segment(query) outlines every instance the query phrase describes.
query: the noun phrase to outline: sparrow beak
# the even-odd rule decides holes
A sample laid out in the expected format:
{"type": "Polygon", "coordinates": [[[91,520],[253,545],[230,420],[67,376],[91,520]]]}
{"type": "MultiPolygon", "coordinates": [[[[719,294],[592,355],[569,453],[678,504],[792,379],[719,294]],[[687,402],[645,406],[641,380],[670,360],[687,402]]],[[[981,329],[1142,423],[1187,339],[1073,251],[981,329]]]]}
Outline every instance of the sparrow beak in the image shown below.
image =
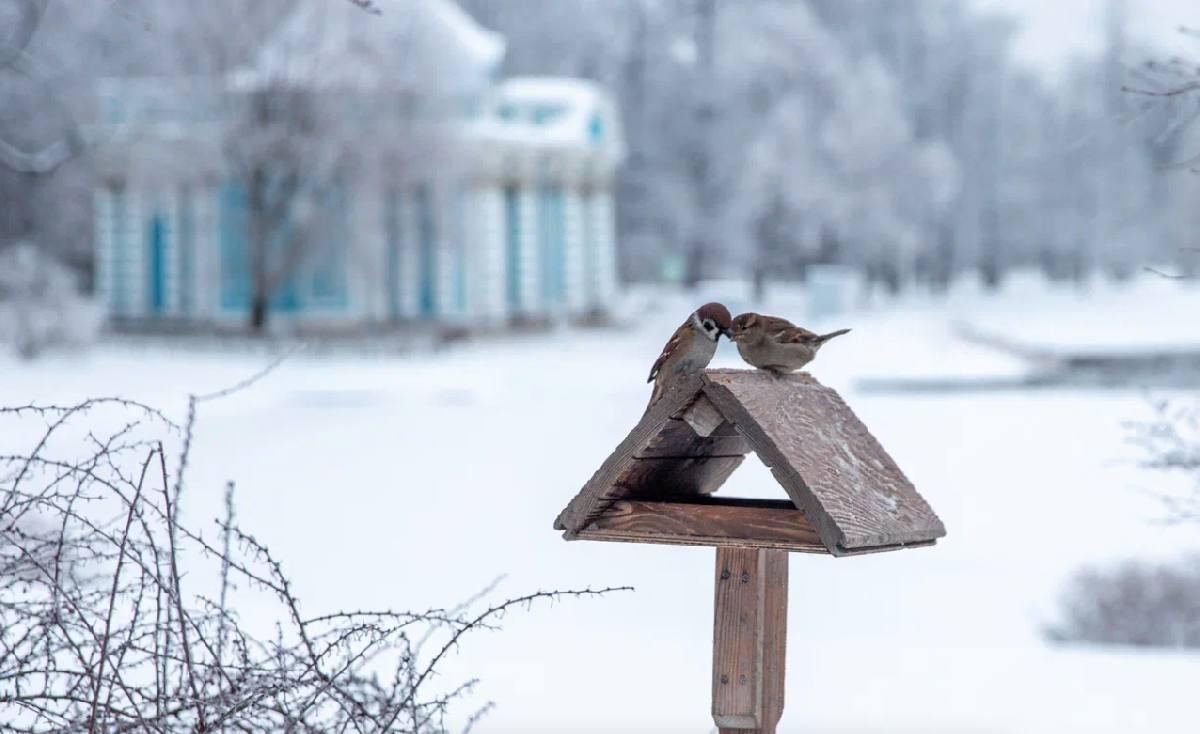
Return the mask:
{"type": "Polygon", "coordinates": [[[736,337],[733,331],[729,329],[722,329],[720,333],[724,334],[730,341],[736,341],[736,337]]]}

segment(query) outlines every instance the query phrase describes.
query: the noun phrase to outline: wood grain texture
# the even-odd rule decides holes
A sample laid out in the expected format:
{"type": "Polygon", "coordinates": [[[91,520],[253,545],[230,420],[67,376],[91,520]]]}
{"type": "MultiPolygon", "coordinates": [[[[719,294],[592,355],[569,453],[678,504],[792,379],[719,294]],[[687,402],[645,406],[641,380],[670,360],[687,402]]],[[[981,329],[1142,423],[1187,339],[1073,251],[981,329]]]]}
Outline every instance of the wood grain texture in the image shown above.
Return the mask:
{"type": "MultiPolygon", "coordinates": [[[[725,545],[732,541],[730,528],[709,534],[681,525],[677,510],[619,507],[604,524],[589,527],[620,500],[652,502],[683,495],[698,500],[720,488],[751,449],[759,455],[830,554],[855,555],[929,544],[946,533],[941,522],[883,448],[834,391],[823,386],[806,373],[783,376],[751,370],[710,370],[675,385],[654,404],[559,516],[554,525],[570,540],[582,535],[597,540],[725,545]]],[[[756,518],[757,525],[745,527],[740,537],[761,547],[782,547],[809,552],[810,545],[779,541],[779,527],[756,518]],[[762,538],[747,537],[760,529],[767,534],[762,538]]]]}
{"type": "Polygon", "coordinates": [[[579,535],[580,539],[634,542],[654,542],[679,545],[701,545],[769,548],[814,553],[827,553],[826,549],[815,530],[789,500],[752,500],[711,498],[699,505],[698,500],[680,501],[653,501],[619,500],[592,521],[579,535]]]}
{"type": "MultiPolygon", "coordinates": [[[[757,726],[752,728],[726,727],[717,722],[721,734],[775,734],[785,703],[786,642],[788,587],[788,553],[780,550],[758,550],[757,564],[764,577],[761,601],[762,628],[756,635],[761,645],[761,676],[762,695],[757,726]]],[[[717,559],[717,582],[719,590],[723,569],[728,567],[728,561],[718,550],[717,559]]],[[[716,665],[718,646],[714,644],[714,690],[722,682],[716,665]]],[[[714,614],[714,643],[717,639],[717,620],[722,617],[719,595],[714,614]]],[[[714,713],[718,704],[714,698],[714,713]]]]}
{"type": "Polygon", "coordinates": [[[835,391],[823,386],[805,372],[781,377],[760,371],[709,370],[704,375],[704,393],[724,416],[735,424],[819,534],[832,554],[843,555],[855,551],[929,542],[945,534],[945,527],[883,448],[835,391]]]}
{"type": "Polygon", "coordinates": [[[709,456],[696,456],[692,457],[636,459],[617,476],[615,484],[621,498],[633,498],[646,499],[686,495],[706,495],[716,491],[743,461],[744,456],[713,457],[709,456]]]}
{"type": "Polygon", "coordinates": [[[765,551],[749,548],[718,548],[716,555],[712,693],[712,716],[718,727],[755,730],[765,722],[763,699],[763,672],[766,574],[765,551]]]}
{"type": "Polygon", "coordinates": [[[682,420],[689,425],[698,437],[708,438],[724,421],[724,417],[707,398],[701,395],[682,413],[682,420]]]}
{"type": "Polygon", "coordinates": [[[617,484],[622,474],[634,468],[637,453],[649,445],[652,439],[660,433],[670,419],[689,405],[699,393],[703,379],[700,374],[686,379],[678,380],[663,396],[648,408],[635,427],[618,446],[556,519],[554,528],[566,531],[563,536],[572,540],[594,515],[605,510],[613,502],[628,493],[629,486],[617,484]]]}
{"type": "Polygon", "coordinates": [[[636,454],[636,458],[662,458],[700,456],[744,456],[750,452],[749,443],[731,423],[723,422],[706,437],[698,436],[692,427],[682,419],[672,419],[642,448],[636,454]]]}
{"type": "Polygon", "coordinates": [[[785,684],[788,599],[788,554],[783,550],[761,550],[766,575],[764,601],[763,664],[763,720],[756,734],[774,734],[785,705],[785,684]]]}

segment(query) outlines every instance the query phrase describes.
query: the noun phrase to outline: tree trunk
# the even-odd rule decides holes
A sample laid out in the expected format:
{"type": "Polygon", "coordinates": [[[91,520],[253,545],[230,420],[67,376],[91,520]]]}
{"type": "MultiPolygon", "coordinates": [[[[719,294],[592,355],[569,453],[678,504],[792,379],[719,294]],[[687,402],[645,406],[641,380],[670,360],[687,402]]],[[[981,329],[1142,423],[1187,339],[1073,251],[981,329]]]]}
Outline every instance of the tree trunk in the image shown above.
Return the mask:
{"type": "Polygon", "coordinates": [[[256,334],[262,334],[265,330],[269,312],[267,299],[264,293],[255,293],[252,299],[250,317],[250,327],[252,332],[256,334]]]}
{"type": "Polygon", "coordinates": [[[765,297],[766,268],[760,263],[755,265],[752,275],[753,293],[752,295],[754,303],[761,304],[765,297]]]}

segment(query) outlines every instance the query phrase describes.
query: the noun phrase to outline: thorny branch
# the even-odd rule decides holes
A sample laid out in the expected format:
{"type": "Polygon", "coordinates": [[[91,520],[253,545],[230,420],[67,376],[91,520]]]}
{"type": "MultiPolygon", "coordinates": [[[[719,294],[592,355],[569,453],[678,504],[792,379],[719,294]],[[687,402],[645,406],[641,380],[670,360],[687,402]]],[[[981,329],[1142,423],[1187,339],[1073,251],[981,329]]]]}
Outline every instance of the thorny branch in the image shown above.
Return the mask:
{"type": "Polygon", "coordinates": [[[493,630],[506,611],[540,602],[609,593],[617,588],[535,592],[477,609],[492,590],[457,607],[419,611],[322,610],[305,614],[282,564],[267,547],[234,523],[233,484],[227,485],[224,517],[216,523],[220,541],[212,543],[179,519],[187,450],[197,426],[197,404],[238,393],[269,373],[274,366],[230,389],[189,398],[187,419],[180,425],[150,406],[118,398],[93,399],[74,405],[24,405],[0,409],[0,437],[19,446],[0,445],[0,707],[3,730],[17,733],[76,731],[100,732],[327,731],[445,733],[450,708],[469,707],[458,716],[468,731],[492,706],[469,702],[478,682],[444,680],[438,675],[440,663],[472,632],[493,630]],[[251,623],[239,614],[238,601],[272,605],[274,624],[251,623]],[[171,444],[182,447],[172,467],[171,444]]]}
{"type": "Polygon", "coordinates": [[[1180,491],[1160,491],[1156,493],[1166,509],[1166,520],[1171,523],[1188,522],[1200,522],[1200,410],[1161,399],[1153,404],[1154,416],[1149,420],[1130,424],[1132,441],[1144,451],[1143,467],[1190,480],[1190,486],[1180,491]]]}

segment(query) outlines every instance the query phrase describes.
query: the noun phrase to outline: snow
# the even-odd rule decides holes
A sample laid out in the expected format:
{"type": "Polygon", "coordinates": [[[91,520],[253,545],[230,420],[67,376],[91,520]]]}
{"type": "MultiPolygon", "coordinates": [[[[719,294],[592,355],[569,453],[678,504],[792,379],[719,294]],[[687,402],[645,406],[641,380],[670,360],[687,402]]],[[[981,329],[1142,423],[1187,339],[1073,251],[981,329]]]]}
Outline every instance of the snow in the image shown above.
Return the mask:
{"type": "Polygon", "coordinates": [[[485,115],[473,122],[470,129],[475,136],[488,141],[511,142],[542,148],[572,148],[590,149],[598,143],[591,136],[591,123],[598,116],[602,123],[603,145],[617,158],[624,154],[613,104],[607,95],[597,84],[585,79],[558,77],[515,77],[503,81],[490,93],[485,115]],[[535,110],[556,111],[550,119],[534,121],[535,110]],[[516,119],[504,119],[499,113],[503,107],[516,112],[516,119]]]}
{"type": "MultiPolygon", "coordinates": [[[[750,306],[741,284],[712,284],[694,298],[644,291],[629,294],[622,327],[505,338],[410,357],[296,356],[245,394],[202,406],[186,513],[196,524],[218,514],[224,480],[237,480],[240,521],[283,558],[308,613],[364,607],[422,608],[459,601],[504,573],[503,591],[632,584],[637,592],[538,607],[506,617],[504,632],[467,639],[444,674],[481,677],[481,696],[499,703],[479,732],[709,731],[712,551],[706,549],[560,541],[551,521],[639,417],[647,395],[646,367],[691,303],[721,296],[736,312],[750,306]]],[[[792,556],[787,704],[780,732],[935,734],[1044,734],[1191,730],[1200,657],[1181,653],[1051,647],[1040,641],[1039,626],[1052,619],[1060,585],[1078,566],[1133,556],[1170,558],[1200,548],[1196,528],[1155,525],[1159,507],[1146,493],[1159,479],[1138,470],[1123,424],[1150,414],[1142,392],[1049,391],[905,396],[856,392],[858,377],[934,371],[983,375],[1020,369],[1009,357],[954,341],[953,324],[963,321],[1009,331],[1034,330],[1039,340],[1144,338],[1149,343],[1185,343],[1197,336],[1174,323],[1200,307],[1200,290],[1154,279],[1066,295],[1021,278],[997,297],[963,286],[943,301],[922,296],[866,300],[849,312],[806,327],[854,327],[822,352],[812,371],[839,390],[942,517],[950,534],[935,547],[850,559],[792,556]]],[[[181,412],[185,393],[230,385],[263,366],[262,354],[125,345],[25,364],[0,355],[0,402],[64,401],[94,393],[123,394],[181,412]]],[[[723,491],[751,496],[780,496],[766,469],[748,460],[723,491]]],[[[781,287],[770,296],[769,310],[803,318],[804,293],[781,287]]],[[[722,343],[716,365],[737,366],[736,350],[722,343]]]]}
{"type": "Polygon", "coordinates": [[[505,54],[505,40],[498,34],[481,27],[452,0],[387,0],[378,3],[380,15],[369,14],[347,2],[331,3],[320,0],[308,0],[299,4],[281,29],[265,43],[253,68],[242,73],[236,83],[247,85],[282,80],[300,84],[368,90],[387,90],[436,85],[442,90],[477,92],[485,85],[505,54]]]}

